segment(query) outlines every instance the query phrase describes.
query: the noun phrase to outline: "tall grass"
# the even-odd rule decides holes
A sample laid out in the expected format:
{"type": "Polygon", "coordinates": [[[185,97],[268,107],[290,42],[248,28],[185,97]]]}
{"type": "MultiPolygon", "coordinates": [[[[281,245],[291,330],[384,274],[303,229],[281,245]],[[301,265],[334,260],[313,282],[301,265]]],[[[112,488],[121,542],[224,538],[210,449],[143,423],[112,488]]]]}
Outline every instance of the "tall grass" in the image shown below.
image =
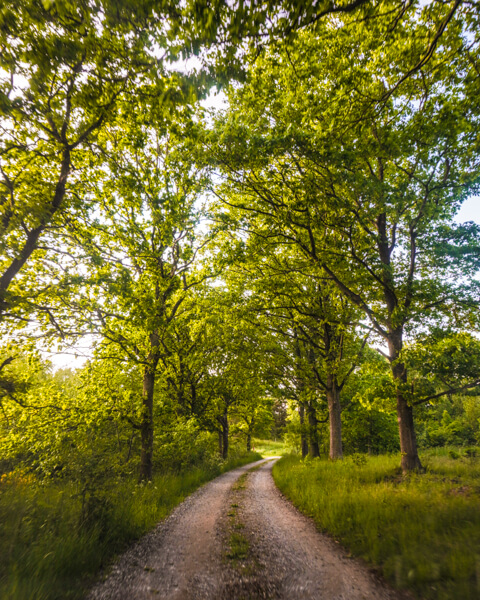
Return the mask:
{"type": "Polygon", "coordinates": [[[195,489],[222,472],[260,458],[259,454],[251,453],[224,463],[202,468],[196,468],[182,474],[165,474],[156,476],[151,483],[139,485],[133,480],[110,481],[100,489],[82,489],[72,483],[64,482],[35,482],[31,476],[4,476],[0,482],[0,598],[11,600],[75,600],[82,597],[96,573],[129,544],[150,529],[195,489]]]}
{"type": "Polygon", "coordinates": [[[468,600],[480,597],[480,460],[465,457],[455,460],[446,455],[437,457],[432,453],[423,457],[428,473],[403,476],[398,468],[400,456],[365,457],[357,455],[340,462],[329,462],[325,460],[303,461],[297,457],[285,457],[274,466],[274,478],[279,488],[300,510],[313,517],[319,527],[339,540],[353,553],[379,568],[386,578],[399,588],[409,588],[422,598],[439,600],[456,599],[468,600]]]}

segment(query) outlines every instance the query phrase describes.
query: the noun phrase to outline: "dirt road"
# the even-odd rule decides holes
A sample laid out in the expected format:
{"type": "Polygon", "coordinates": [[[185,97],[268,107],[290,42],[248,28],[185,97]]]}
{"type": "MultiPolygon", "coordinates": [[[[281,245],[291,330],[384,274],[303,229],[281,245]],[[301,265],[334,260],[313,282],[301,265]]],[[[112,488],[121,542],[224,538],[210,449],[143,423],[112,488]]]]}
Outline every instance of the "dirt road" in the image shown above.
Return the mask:
{"type": "Polygon", "coordinates": [[[303,600],[374,600],[399,599],[399,595],[379,582],[364,566],[352,559],[334,542],[318,533],[312,521],[299,513],[276,489],[271,474],[273,460],[264,460],[228,472],[199,489],[175,510],[172,515],[123,555],[113,568],[109,577],[90,592],[88,600],[135,600],[154,599],[177,600],[252,600],[260,599],[303,600]]]}

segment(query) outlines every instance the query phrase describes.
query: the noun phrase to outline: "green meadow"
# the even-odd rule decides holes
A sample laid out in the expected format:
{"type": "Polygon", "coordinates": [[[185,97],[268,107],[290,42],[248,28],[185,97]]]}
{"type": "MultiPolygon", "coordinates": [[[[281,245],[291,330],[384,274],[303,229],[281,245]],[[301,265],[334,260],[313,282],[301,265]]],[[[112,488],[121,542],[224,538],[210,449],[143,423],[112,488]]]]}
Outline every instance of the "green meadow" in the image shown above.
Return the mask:
{"type": "Polygon", "coordinates": [[[320,529],[342,543],[352,554],[365,560],[397,588],[412,590],[418,598],[441,600],[454,599],[471,600],[480,598],[480,460],[470,452],[442,449],[423,453],[422,458],[426,468],[425,474],[411,473],[405,476],[399,471],[399,455],[370,456],[357,454],[336,462],[319,459],[303,460],[296,456],[283,457],[274,467],[274,478],[279,488],[300,510],[313,518],[320,529]]]}

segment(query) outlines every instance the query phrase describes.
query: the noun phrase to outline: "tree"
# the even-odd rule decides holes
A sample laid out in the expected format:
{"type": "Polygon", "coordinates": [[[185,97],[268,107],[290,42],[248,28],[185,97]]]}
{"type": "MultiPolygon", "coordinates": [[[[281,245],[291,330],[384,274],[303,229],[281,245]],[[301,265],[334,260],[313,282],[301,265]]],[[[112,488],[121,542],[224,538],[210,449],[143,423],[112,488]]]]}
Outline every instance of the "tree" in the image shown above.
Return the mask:
{"type": "Polygon", "coordinates": [[[58,232],[67,213],[74,219],[76,208],[87,202],[78,178],[84,164],[89,161],[89,144],[115,114],[118,98],[126,93],[134,97],[143,92],[158,99],[167,113],[178,103],[178,89],[189,87],[191,94],[200,96],[205,90],[209,70],[215,71],[217,79],[229,78],[239,43],[247,39],[256,47],[266,39],[309,25],[329,13],[349,12],[367,4],[366,0],[320,5],[314,2],[303,3],[301,7],[290,0],[283,0],[247,6],[230,4],[221,0],[214,2],[191,0],[180,5],[172,0],[160,4],[146,0],[140,2],[103,0],[83,0],[73,3],[66,0],[20,0],[7,5],[0,16],[0,129],[2,133],[0,175],[0,237],[2,254],[0,264],[0,317],[22,321],[27,313],[39,308],[41,296],[50,286],[29,285],[49,249],[59,252],[59,246],[43,240],[48,231],[58,232]],[[217,51],[217,67],[210,66],[196,79],[169,72],[168,66],[181,55],[187,56],[213,46],[217,51]],[[30,259],[38,259],[36,265],[28,271],[30,259]],[[280,12],[285,16],[280,19],[273,17],[280,12]]]}
{"type": "Polygon", "coordinates": [[[402,357],[408,369],[412,371],[411,384],[412,401],[414,405],[433,403],[440,398],[460,393],[474,396],[478,395],[480,386],[480,343],[477,338],[470,333],[463,331],[459,332],[436,329],[419,337],[414,344],[406,345],[402,357]]]}
{"type": "Polygon", "coordinates": [[[153,429],[153,404],[157,371],[167,368],[172,349],[170,343],[174,323],[181,313],[181,307],[191,288],[204,280],[207,274],[193,271],[193,266],[199,251],[204,244],[196,230],[200,214],[197,201],[202,179],[189,162],[186,149],[188,137],[188,121],[162,122],[162,115],[151,110],[147,122],[145,107],[134,110],[126,101],[123,114],[98,139],[98,161],[90,173],[89,191],[95,199],[95,210],[91,213],[86,206],[83,219],[70,224],[70,255],[81,252],[80,269],[69,274],[77,282],[78,292],[74,295],[71,288],[57,297],[57,303],[66,313],[66,319],[73,319],[100,337],[96,352],[97,358],[107,357],[123,364],[137,365],[142,371],[142,415],[137,425],[142,439],[140,479],[150,479],[152,475],[153,429]],[[180,138],[185,147],[180,148],[180,138]]]}
{"type": "MultiPolygon", "coordinates": [[[[327,15],[354,13],[359,20],[385,20],[387,28],[393,28],[413,8],[394,1],[384,14],[382,3],[360,0],[323,3],[277,0],[249,5],[191,0],[182,4],[168,0],[160,7],[149,0],[140,1],[83,0],[72,4],[65,0],[19,0],[5,8],[1,16],[0,126],[2,130],[1,163],[1,233],[3,261],[0,265],[0,317],[22,321],[27,313],[37,310],[45,318],[53,320],[50,311],[42,306],[41,299],[50,286],[29,286],[38,270],[44,266],[46,251],[62,252],[57,245],[43,239],[48,231],[61,232],[63,216],[86,200],[76,178],[88,156],[88,144],[115,113],[118,96],[126,92],[135,96],[149,79],[154,85],[146,94],[160,98],[166,112],[175,105],[174,88],[189,86],[192,78],[169,74],[167,63],[208,48],[216,55],[216,65],[209,64],[195,80],[195,94],[201,95],[209,78],[208,72],[214,72],[218,81],[224,81],[234,73],[248,44],[256,52],[279,37],[291,37],[296,31],[321,24],[327,15]],[[26,272],[30,259],[38,259],[34,268],[26,272]]],[[[433,40],[425,45],[422,60],[411,68],[412,73],[429,60],[461,3],[455,0],[432,30],[433,40]]],[[[466,17],[474,29],[476,15],[467,12],[466,17]]]]}
{"type": "Polygon", "coordinates": [[[342,390],[359,361],[369,333],[361,343],[357,341],[360,313],[311,262],[291,247],[271,242],[267,232],[263,231],[261,221],[254,224],[251,216],[247,233],[242,228],[244,215],[230,207],[227,214],[221,204],[214,215],[224,232],[217,242],[220,246],[219,253],[227,265],[224,276],[229,286],[242,291],[251,320],[271,337],[276,337],[280,342],[272,343],[267,360],[275,363],[275,358],[281,356],[276,375],[299,405],[302,424],[305,411],[309,422],[310,451],[313,456],[320,455],[316,432],[322,400],[326,400],[330,433],[330,459],[342,458],[341,417],[342,407],[340,397],[342,390]]]}
{"type": "Polygon", "coordinates": [[[12,3],[2,11],[1,38],[0,123],[2,138],[0,149],[1,163],[0,202],[1,212],[0,317],[20,319],[29,308],[29,298],[34,305],[42,289],[36,285],[35,270],[27,271],[29,260],[33,257],[42,258],[47,250],[40,242],[48,230],[56,231],[60,224],[59,215],[83,205],[87,201],[78,183],[78,174],[84,163],[90,141],[94,139],[114,114],[119,95],[152,73],[154,35],[157,31],[156,19],[148,2],[137,3],[134,16],[128,3],[83,1],[74,3],[25,0],[12,3]]]}
{"type": "Polygon", "coordinates": [[[253,436],[265,436],[270,431],[273,421],[273,399],[268,397],[258,397],[258,389],[250,389],[241,401],[235,406],[234,415],[237,420],[236,429],[245,436],[247,453],[252,450],[252,440],[253,436]]]}
{"type": "Polygon", "coordinates": [[[417,40],[426,34],[436,13],[429,7],[402,21],[395,30],[396,47],[378,51],[378,41],[385,33],[385,22],[378,20],[367,28],[348,19],[325,22],[315,35],[304,32],[293,47],[273,50],[252,65],[248,83],[232,92],[230,112],[218,119],[211,151],[228,181],[215,192],[226,205],[244,212],[243,225],[274,243],[297,247],[306,258],[314,262],[349,301],[360,309],[380,339],[384,340],[395,386],[403,469],[420,469],[407,370],[401,358],[405,335],[413,336],[416,330],[441,319],[473,319],[479,298],[477,284],[467,279],[478,267],[479,228],[472,224],[456,227],[450,220],[464,198],[478,187],[479,165],[475,154],[479,139],[479,114],[474,71],[478,61],[478,45],[463,42],[473,21],[457,15],[435,56],[395,87],[394,82],[413,56],[421,56],[417,40]],[[376,100],[393,85],[392,92],[379,108],[376,100]],[[335,31],[335,44],[327,43],[335,31]]]}
{"type": "Polygon", "coordinates": [[[217,280],[217,284],[206,290],[197,290],[195,301],[194,316],[190,321],[187,336],[192,342],[178,347],[182,352],[174,361],[175,366],[171,371],[171,383],[176,395],[180,396],[182,405],[193,409],[192,414],[203,429],[218,433],[220,453],[224,459],[228,456],[232,420],[243,423],[236,430],[246,431],[247,442],[258,423],[265,421],[265,413],[268,403],[265,397],[266,378],[265,373],[264,338],[253,323],[248,319],[248,307],[243,296],[234,289],[227,290],[217,280]]]}

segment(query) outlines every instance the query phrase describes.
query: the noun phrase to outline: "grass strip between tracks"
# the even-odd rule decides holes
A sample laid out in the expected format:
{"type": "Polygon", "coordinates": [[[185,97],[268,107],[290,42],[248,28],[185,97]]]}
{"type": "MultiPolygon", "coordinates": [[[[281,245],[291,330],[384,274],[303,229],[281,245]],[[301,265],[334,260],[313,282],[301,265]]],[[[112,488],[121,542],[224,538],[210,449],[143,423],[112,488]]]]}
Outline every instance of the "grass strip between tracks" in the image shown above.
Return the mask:
{"type": "Polygon", "coordinates": [[[239,477],[232,487],[229,495],[230,503],[230,508],[227,514],[228,519],[225,530],[225,557],[232,568],[236,570],[244,582],[245,578],[254,575],[258,567],[258,563],[251,553],[250,541],[245,532],[245,526],[242,520],[241,514],[245,501],[245,492],[247,487],[248,479],[252,471],[254,471],[259,467],[254,467],[239,477]]]}
{"type": "Polygon", "coordinates": [[[399,470],[400,456],[369,457],[356,455],[343,461],[331,462],[319,459],[305,460],[292,456],[282,458],[273,468],[274,479],[280,490],[303,512],[312,517],[320,528],[338,540],[355,555],[361,557],[378,569],[395,587],[412,590],[419,598],[441,600],[471,600],[480,598],[480,460],[476,458],[453,459],[446,456],[423,455],[422,459],[427,468],[427,473],[403,476],[399,470]]]}

